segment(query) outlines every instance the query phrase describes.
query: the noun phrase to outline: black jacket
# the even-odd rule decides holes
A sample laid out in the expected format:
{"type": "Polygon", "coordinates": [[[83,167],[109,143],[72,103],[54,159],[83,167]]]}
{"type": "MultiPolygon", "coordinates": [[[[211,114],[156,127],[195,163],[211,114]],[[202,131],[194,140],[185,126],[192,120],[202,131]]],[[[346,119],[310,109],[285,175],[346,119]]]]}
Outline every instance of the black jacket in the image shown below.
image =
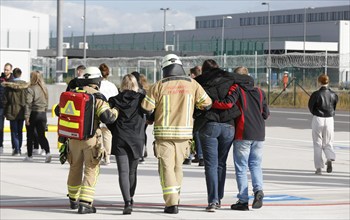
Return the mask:
{"type": "MultiPolygon", "coordinates": [[[[246,75],[242,75],[228,72],[218,68],[206,72],[201,75],[196,77],[195,79],[205,90],[212,100],[220,100],[226,97],[230,87],[232,85],[235,83],[243,84],[254,85],[254,82],[252,78],[246,75]]],[[[210,110],[206,111],[202,111],[196,110],[194,116],[195,120],[194,125],[194,130],[198,130],[207,122],[213,122],[226,123],[234,125],[234,119],[241,114],[237,106],[233,106],[232,108],[224,110],[211,108],[210,110]]]]}
{"type": "Polygon", "coordinates": [[[265,121],[269,116],[269,109],[266,100],[265,93],[261,89],[249,84],[235,84],[230,87],[228,94],[230,94],[223,100],[218,101],[214,101],[212,108],[225,109],[230,108],[236,105],[240,110],[242,114],[235,119],[235,140],[244,140],[265,141],[265,121]]]}
{"type": "Polygon", "coordinates": [[[116,96],[110,98],[109,103],[111,108],[116,108],[119,113],[117,120],[114,124],[113,128],[110,128],[113,135],[112,140],[112,154],[116,155],[120,155],[120,148],[124,148],[124,150],[128,152],[132,152],[134,158],[139,158],[142,156],[142,152],[145,141],[145,124],[146,120],[143,112],[140,106],[141,102],[146,95],[131,90],[127,90],[120,93],[116,96]]]}
{"type": "Polygon", "coordinates": [[[313,92],[309,100],[308,105],[310,112],[314,115],[320,117],[333,117],[335,114],[336,106],[338,101],[338,97],[336,93],[331,90],[328,86],[323,86],[318,90],[314,92],[313,92]]]}

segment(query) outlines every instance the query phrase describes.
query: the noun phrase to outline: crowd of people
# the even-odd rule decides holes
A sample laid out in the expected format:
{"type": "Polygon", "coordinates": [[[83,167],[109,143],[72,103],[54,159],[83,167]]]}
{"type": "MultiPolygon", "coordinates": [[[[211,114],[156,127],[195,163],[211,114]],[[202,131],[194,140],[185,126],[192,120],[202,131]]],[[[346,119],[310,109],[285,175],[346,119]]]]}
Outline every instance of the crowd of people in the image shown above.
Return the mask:
{"type": "MultiPolygon", "coordinates": [[[[78,209],[79,214],[96,213],[96,209],[93,204],[100,164],[110,164],[110,154],[115,156],[118,170],[119,184],[124,202],[123,214],[132,214],[137,184],[137,174],[138,164],[143,162],[147,154],[147,138],[146,131],[147,125],[153,125],[154,142],[153,147],[154,154],[158,161],[158,170],[165,205],[163,213],[174,214],[179,213],[180,195],[183,176],[182,165],[197,161],[200,166],[204,166],[208,205],[205,210],[212,213],[221,208],[221,201],[224,197],[227,157],[232,145],[236,179],[238,191],[237,195],[238,201],[231,205],[231,210],[249,211],[248,169],[250,171],[254,198],[251,208],[256,209],[262,208],[264,195],[263,186],[262,155],[265,137],[265,121],[270,114],[264,91],[254,85],[254,79],[250,76],[247,67],[239,66],[232,72],[225,71],[212,59],[205,60],[202,66],[196,66],[190,70],[190,75],[186,73],[178,56],[174,54],[168,54],[161,60],[162,79],[149,86],[146,77],[138,72],[127,73],[123,78],[119,89],[108,80],[110,69],[104,62],[98,67],[86,67],[81,65],[76,68],[77,76],[68,83],[67,91],[83,91],[94,96],[96,100],[92,107],[96,109],[91,126],[92,134],[86,139],[63,138],[62,142],[67,143],[67,160],[70,165],[67,183],[68,196],[71,209],[78,209]]],[[[8,63],[4,67],[4,72],[1,77],[0,96],[0,153],[3,152],[3,137],[4,117],[10,121],[11,139],[14,157],[21,154],[23,124],[27,127],[27,154],[24,161],[33,161],[33,147],[39,144],[46,153],[45,162],[51,162],[50,147],[44,133],[47,120],[46,113],[48,106],[48,92],[39,70],[31,72],[29,84],[21,79],[21,70],[8,63]]],[[[323,167],[322,150],[326,153],[327,172],[332,172],[332,163],[335,159],[333,144],[334,123],[333,119],[338,99],[336,94],[328,88],[329,78],[323,73],[319,78],[321,89],[312,94],[309,103],[310,112],[314,115],[312,124],[316,174],[320,174],[323,167]]],[[[55,112],[60,117],[62,107],[58,106],[55,112]]]]}

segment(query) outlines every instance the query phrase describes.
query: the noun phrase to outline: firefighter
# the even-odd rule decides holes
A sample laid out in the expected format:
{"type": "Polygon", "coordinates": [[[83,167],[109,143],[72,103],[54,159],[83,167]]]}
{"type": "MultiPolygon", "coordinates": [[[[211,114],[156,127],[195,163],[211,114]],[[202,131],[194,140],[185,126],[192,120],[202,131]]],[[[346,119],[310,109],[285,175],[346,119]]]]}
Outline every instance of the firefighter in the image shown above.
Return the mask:
{"type": "Polygon", "coordinates": [[[154,153],[158,160],[158,170],[165,203],[164,213],[177,214],[180,196],[180,192],[183,174],[182,169],[182,164],[189,155],[190,145],[190,139],[192,139],[193,118],[192,117],[195,107],[202,110],[210,109],[212,101],[201,86],[197,82],[186,75],[179,57],[173,54],[167,54],[162,61],[162,65],[163,79],[157,82],[150,88],[141,104],[142,108],[150,113],[154,112],[154,134],[155,138],[154,147],[154,153]]]}
{"type": "Polygon", "coordinates": [[[67,182],[68,188],[68,195],[71,209],[78,209],[78,214],[96,213],[96,209],[93,205],[92,206],[95,192],[95,186],[99,173],[99,167],[101,159],[105,156],[105,151],[101,144],[101,131],[99,127],[99,123],[102,122],[108,125],[114,123],[117,118],[118,114],[117,110],[110,110],[108,103],[98,91],[102,77],[100,70],[96,67],[90,67],[85,69],[85,74],[77,78],[81,89],[87,93],[92,94],[96,97],[94,121],[92,124],[95,133],[92,137],[85,140],[69,139],[69,149],[67,153],[67,160],[70,164],[70,168],[67,182]]]}

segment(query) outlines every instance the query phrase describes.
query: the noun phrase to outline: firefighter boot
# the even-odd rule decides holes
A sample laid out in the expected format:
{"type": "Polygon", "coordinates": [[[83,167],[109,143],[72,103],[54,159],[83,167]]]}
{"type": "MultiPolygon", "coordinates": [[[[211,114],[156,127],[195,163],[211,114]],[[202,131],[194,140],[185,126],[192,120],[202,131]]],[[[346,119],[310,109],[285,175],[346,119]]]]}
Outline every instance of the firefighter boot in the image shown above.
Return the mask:
{"type": "Polygon", "coordinates": [[[78,212],[79,214],[83,214],[96,213],[96,208],[94,206],[84,203],[80,202],[79,205],[78,212]]]}

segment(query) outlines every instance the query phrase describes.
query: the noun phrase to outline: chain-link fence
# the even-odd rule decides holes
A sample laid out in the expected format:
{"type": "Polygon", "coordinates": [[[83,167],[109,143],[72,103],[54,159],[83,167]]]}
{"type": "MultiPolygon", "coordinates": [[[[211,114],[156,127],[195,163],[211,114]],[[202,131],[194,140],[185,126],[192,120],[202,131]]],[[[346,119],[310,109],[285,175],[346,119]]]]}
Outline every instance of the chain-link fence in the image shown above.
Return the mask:
{"type": "MultiPolygon", "coordinates": [[[[309,89],[312,89],[317,86],[317,76],[321,73],[326,71],[329,76],[333,86],[337,86],[344,81],[349,81],[348,76],[350,67],[349,54],[315,53],[310,54],[296,53],[288,54],[271,54],[271,88],[273,89],[281,87],[283,74],[287,71],[291,79],[295,77],[299,84],[309,89]]],[[[137,57],[133,58],[86,58],[86,66],[98,66],[102,63],[106,63],[110,67],[112,75],[110,80],[117,85],[119,85],[123,76],[133,71],[137,71],[146,75],[151,84],[161,78],[161,74],[160,65],[162,57],[137,57]]],[[[268,55],[241,55],[237,56],[209,56],[181,57],[184,69],[189,73],[189,69],[197,65],[201,65],[207,59],[211,59],[216,60],[219,65],[231,71],[238,66],[246,66],[249,70],[250,74],[255,78],[257,84],[263,87],[268,84],[267,65],[267,61],[268,55]]],[[[47,83],[52,83],[56,77],[55,71],[56,67],[56,60],[53,58],[37,58],[32,60],[32,68],[42,71],[47,83]]],[[[84,59],[69,59],[68,64],[68,73],[64,73],[64,81],[68,81],[75,76],[75,68],[79,65],[84,63],[84,59]]]]}

